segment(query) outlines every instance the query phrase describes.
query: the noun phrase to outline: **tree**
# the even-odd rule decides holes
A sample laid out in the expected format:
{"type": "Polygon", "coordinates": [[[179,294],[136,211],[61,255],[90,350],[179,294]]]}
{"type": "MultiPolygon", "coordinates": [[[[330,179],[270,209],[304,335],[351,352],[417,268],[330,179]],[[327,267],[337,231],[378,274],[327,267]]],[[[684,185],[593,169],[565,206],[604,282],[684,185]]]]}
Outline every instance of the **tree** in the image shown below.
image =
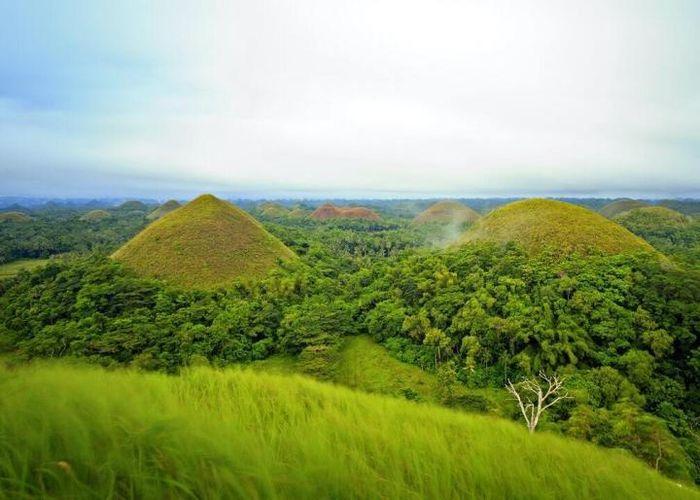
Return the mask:
{"type": "Polygon", "coordinates": [[[563,386],[565,379],[555,375],[551,376],[547,376],[544,372],[539,372],[539,378],[535,377],[524,380],[518,384],[519,388],[509,380],[506,386],[507,389],[518,403],[522,414],[525,420],[530,433],[534,432],[538,424],[540,418],[544,411],[561,400],[571,398],[567,392],[562,394],[563,386]]]}

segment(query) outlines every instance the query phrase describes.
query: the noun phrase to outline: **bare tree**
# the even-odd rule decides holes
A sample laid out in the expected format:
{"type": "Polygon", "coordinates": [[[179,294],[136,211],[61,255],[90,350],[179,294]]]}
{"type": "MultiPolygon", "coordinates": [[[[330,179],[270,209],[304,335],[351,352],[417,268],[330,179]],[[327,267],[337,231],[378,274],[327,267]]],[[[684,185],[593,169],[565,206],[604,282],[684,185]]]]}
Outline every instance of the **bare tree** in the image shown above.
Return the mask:
{"type": "Polygon", "coordinates": [[[506,386],[507,390],[512,394],[514,399],[517,401],[530,433],[534,432],[541,416],[544,411],[561,400],[570,398],[568,391],[562,394],[563,386],[565,379],[555,375],[551,376],[547,376],[544,372],[540,372],[538,377],[534,377],[524,380],[515,386],[509,379],[506,386]]]}

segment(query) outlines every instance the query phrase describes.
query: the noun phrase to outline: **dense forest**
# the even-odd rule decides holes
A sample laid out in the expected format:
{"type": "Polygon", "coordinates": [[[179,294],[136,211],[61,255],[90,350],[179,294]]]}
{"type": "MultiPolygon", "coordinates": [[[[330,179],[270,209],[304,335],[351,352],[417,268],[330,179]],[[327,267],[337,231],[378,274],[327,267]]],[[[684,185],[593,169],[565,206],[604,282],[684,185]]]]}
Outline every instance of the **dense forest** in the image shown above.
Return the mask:
{"type": "MultiPolygon", "coordinates": [[[[489,411],[489,401],[460,396],[455,386],[503,392],[506,383],[543,372],[564,375],[572,398],[548,411],[542,428],[607,447],[624,448],[671,477],[700,482],[700,405],[700,278],[697,269],[698,228],[694,220],[661,234],[634,218],[624,223],[667,255],[559,255],[555,252],[534,256],[516,244],[477,243],[461,246],[447,245],[457,228],[437,224],[413,225],[408,218],[384,212],[381,221],[339,219],[319,222],[305,217],[269,216],[251,209],[263,225],[301,258],[283,263],[262,280],[239,280],[234,286],[209,290],[184,289],[138,275],[108,255],[146,225],[145,212],[111,210],[109,218],[86,222],[77,211],[35,213],[31,224],[0,223],[2,260],[63,254],[42,267],[0,282],[0,348],[7,358],[18,362],[40,357],[80,358],[107,367],[128,366],[174,374],[193,363],[220,366],[249,363],[278,355],[296,356],[307,365],[306,373],[322,378],[331,370],[344,337],[366,335],[385,347],[395,358],[435,374],[442,383],[441,404],[467,411],[489,411]]],[[[504,416],[519,419],[516,405],[507,406],[504,416]]],[[[410,386],[403,396],[416,399],[410,386]]]]}

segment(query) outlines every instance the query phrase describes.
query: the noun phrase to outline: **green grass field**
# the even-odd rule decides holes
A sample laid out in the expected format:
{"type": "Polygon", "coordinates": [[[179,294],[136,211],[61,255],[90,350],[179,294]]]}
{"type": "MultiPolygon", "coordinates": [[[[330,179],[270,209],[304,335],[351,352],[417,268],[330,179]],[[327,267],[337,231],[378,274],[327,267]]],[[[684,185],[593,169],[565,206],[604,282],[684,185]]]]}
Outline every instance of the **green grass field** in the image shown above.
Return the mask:
{"type": "Polygon", "coordinates": [[[23,259],[0,265],[0,279],[10,278],[16,275],[22,270],[27,270],[29,271],[39,267],[49,262],[51,259],[23,259]]]}
{"type": "Polygon", "coordinates": [[[5,498],[340,498],[700,498],[697,489],[668,480],[626,454],[544,434],[532,435],[516,424],[488,417],[474,416],[437,407],[361,393],[295,376],[281,376],[245,370],[194,369],[177,376],[97,369],[61,364],[40,364],[34,366],[0,370],[0,494],[5,498]]]}

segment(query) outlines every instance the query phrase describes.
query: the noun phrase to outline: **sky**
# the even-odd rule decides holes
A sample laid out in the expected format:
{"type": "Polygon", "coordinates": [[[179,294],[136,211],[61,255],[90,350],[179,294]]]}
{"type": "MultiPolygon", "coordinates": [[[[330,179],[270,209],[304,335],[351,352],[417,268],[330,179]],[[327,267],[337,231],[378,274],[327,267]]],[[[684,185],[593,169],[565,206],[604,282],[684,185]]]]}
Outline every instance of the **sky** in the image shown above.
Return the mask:
{"type": "Polygon", "coordinates": [[[0,1],[0,195],[73,197],[82,196],[184,196],[206,191],[242,197],[306,197],[559,196],[700,197],[700,2],[696,0],[518,0],[407,0],[103,1],[0,1]]]}

